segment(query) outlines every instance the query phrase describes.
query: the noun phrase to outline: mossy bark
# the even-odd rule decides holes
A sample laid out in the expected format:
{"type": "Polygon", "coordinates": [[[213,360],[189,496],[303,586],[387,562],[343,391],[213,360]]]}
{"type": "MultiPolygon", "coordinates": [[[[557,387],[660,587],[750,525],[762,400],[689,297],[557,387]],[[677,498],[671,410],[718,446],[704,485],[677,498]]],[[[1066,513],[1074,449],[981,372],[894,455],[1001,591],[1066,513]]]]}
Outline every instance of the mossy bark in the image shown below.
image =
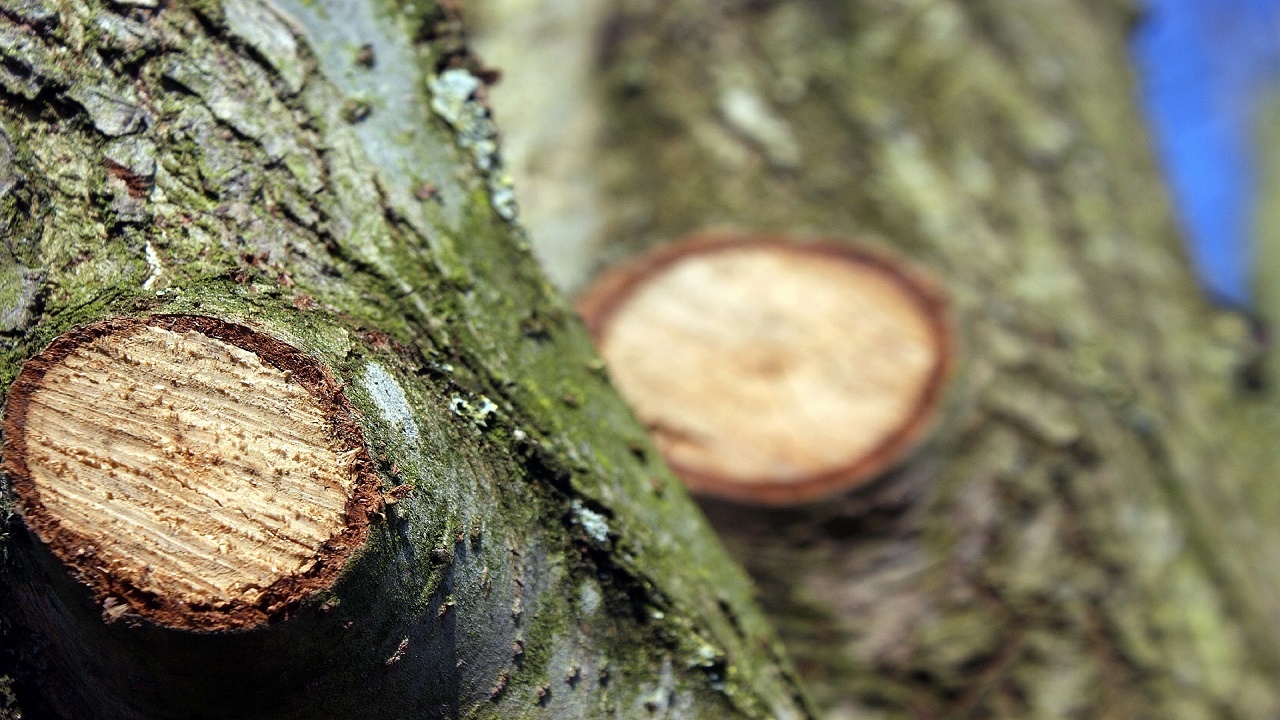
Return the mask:
{"type": "Polygon", "coordinates": [[[305,2],[92,3],[69,0],[0,1],[0,389],[9,388],[23,362],[64,332],[112,316],[207,315],[272,334],[322,361],[344,382],[385,487],[395,498],[337,584],[316,596],[270,635],[199,635],[155,628],[139,621],[110,623],[25,531],[7,486],[0,495],[4,667],[0,669],[0,717],[673,717],[808,717],[799,689],[739,571],[607,383],[581,324],[539,272],[519,227],[484,99],[483,70],[467,55],[451,3],[305,2]],[[223,666],[221,681],[199,673],[210,653],[287,642],[295,654],[323,660],[276,669],[288,682],[248,681],[223,666]],[[139,662],[161,677],[184,676],[221,705],[201,708],[190,693],[130,687],[139,662]],[[168,667],[165,655],[126,657],[140,647],[167,648],[193,666],[168,667]],[[319,628],[314,637],[288,628],[319,628]]]}
{"type": "MultiPolygon", "coordinates": [[[[713,524],[762,587],[763,601],[829,718],[1270,718],[1280,710],[1280,520],[1277,516],[1275,389],[1248,382],[1258,350],[1245,319],[1207,306],[1189,272],[1139,113],[1125,42],[1138,13],[1133,3],[1102,0],[934,0],[798,1],[602,0],[590,12],[600,16],[585,112],[597,118],[593,217],[602,216],[597,268],[694,231],[732,228],[834,238],[893,248],[935,272],[952,295],[963,346],[949,411],[928,446],[871,488],[817,507],[770,513],[707,503],[713,524]]],[[[523,120],[498,87],[494,96],[499,121],[511,126],[523,120]]],[[[533,93],[516,65],[504,80],[515,95],[533,93]]]]}

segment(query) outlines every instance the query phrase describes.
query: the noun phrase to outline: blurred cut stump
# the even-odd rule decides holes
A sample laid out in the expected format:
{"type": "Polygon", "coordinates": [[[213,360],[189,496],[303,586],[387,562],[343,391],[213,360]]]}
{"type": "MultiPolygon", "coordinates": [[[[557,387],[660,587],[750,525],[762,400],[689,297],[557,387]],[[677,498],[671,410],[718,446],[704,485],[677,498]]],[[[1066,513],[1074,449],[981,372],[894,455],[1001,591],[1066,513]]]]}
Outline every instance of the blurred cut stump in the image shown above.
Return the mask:
{"type": "Polygon", "coordinates": [[[952,363],[953,346],[945,301],[933,287],[912,275],[894,259],[843,246],[709,236],[678,244],[606,274],[578,304],[620,391],[631,402],[669,464],[694,492],[759,505],[796,505],[827,499],[876,477],[913,447],[931,425],[952,363]]]}

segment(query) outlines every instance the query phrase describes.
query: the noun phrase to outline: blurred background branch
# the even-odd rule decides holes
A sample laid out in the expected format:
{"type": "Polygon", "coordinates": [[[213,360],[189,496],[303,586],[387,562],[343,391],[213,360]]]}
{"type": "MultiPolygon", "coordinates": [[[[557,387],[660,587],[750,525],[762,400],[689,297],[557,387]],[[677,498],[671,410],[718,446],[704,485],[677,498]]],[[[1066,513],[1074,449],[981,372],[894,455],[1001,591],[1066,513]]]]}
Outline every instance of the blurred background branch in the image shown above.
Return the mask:
{"type": "MultiPolygon", "coordinates": [[[[755,1],[613,0],[590,2],[484,0],[473,9],[480,52],[506,74],[492,94],[537,252],[565,291],[578,292],[602,269],[695,232],[729,228],[892,249],[941,276],[955,306],[964,355],[944,421],[924,448],[874,484],[815,506],[772,512],[704,499],[702,506],[745,566],[829,718],[967,717],[1008,718],[1269,718],[1280,710],[1280,524],[1274,387],[1257,372],[1265,346],[1247,309],[1255,276],[1260,314],[1271,316],[1267,270],[1250,267],[1250,228],[1276,212],[1266,201],[1251,215],[1255,193],[1275,198],[1273,173],[1249,167],[1258,94],[1272,70],[1276,27],[1271,3],[1154,3],[1147,19],[1135,4],[1116,0],[975,0],[755,1]],[[1180,210],[1173,212],[1160,174],[1163,163],[1180,210]],[[1139,100],[1157,113],[1154,145],[1139,100]],[[1132,71],[1135,54],[1147,73],[1142,84],[1132,71]]],[[[1275,256],[1264,228],[1259,257],[1275,256]]]]}

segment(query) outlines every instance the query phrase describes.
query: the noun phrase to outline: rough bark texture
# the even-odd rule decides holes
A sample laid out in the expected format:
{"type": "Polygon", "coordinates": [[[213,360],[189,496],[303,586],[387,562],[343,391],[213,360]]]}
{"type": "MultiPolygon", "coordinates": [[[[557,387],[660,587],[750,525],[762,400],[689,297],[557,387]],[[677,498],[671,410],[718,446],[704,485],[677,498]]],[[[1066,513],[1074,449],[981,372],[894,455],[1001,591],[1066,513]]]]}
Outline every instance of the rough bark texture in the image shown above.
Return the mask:
{"type": "Polygon", "coordinates": [[[807,717],[802,699],[741,572],[732,564],[607,382],[580,323],[540,273],[521,234],[478,79],[447,3],[299,2],[87,3],[55,0],[0,1],[0,388],[10,387],[22,363],[62,333],[111,316],[207,315],[268,332],[322,361],[344,382],[386,490],[395,497],[342,577],[285,622],[229,638],[152,628],[140,621],[110,623],[23,528],[7,488],[0,495],[4,667],[0,669],[0,717],[751,717],[807,717]],[[254,650],[288,682],[222,667],[222,678],[203,674],[212,654],[254,650]],[[176,675],[222,704],[199,709],[195,695],[154,687],[176,675]]]}
{"type": "MultiPolygon", "coordinates": [[[[829,718],[1270,718],[1280,711],[1280,577],[1273,389],[1246,389],[1240,379],[1255,350],[1243,319],[1209,309],[1189,275],[1138,112],[1125,44],[1137,11],[1129,3],[1101,0],[955,0],[775,1],[607,0],[584,12],[596,25],[592,92],[577,94],[600,127],[592,154],[599,172],[589,218],[604,217],[597,267],[695,231],[726,227],[857,239],[909,254],[944,279],[957,309],[963,353],[947,419],[927,448],[873,488],[812,509],[770,513],[707,503],[713,523],[761,586],[764,602],[829,718]]],[[[516,64],[493,95],[499,123],[523,122],[503,96],[535,93],[516,64]]],[[[516,176],[540,178],[551,162],[530,160],[516,176]]],[[[487,2],[510,13],[549,3],[487,2]]],[[[565,268],[571,289],[586,280],[565,268]]],[[[564,27],[541,27],[549,39],[564,27]]]]}

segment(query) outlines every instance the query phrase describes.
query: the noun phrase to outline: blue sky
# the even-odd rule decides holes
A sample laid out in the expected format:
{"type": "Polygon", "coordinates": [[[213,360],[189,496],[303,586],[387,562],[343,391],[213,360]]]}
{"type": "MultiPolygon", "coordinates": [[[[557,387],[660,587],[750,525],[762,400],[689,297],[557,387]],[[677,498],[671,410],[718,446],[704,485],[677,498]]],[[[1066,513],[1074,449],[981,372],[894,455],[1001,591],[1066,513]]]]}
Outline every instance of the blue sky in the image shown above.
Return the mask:
{"type": "Polygon", "coordinates": [[[1141,82],[1142,102],[1148,113],[1155,143],[1185,232],[1196,271],[1210,297],[1221,303],[1243,307],[1250,306],[1251,253],[1249,240],[1256,183],[1251,148],[1254,109],[1262,89],[1275,82],[1280,61],[1280,0],[1148,0],[1146,13],[1135,34],[1132,47],[1141,82]]]}

